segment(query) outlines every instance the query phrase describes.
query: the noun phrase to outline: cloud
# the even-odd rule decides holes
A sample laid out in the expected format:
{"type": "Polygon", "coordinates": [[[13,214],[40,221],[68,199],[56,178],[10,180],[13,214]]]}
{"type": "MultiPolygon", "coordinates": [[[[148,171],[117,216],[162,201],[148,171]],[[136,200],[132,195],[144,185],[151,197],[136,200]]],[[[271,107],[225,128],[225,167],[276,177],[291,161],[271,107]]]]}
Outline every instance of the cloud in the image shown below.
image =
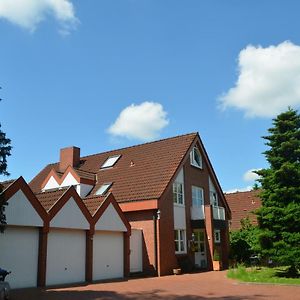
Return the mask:
{"type": "Polygon", "coordinates": [[[285,110],[290,106],[295,108],[300,106],[300,46],[296,45],[288,41],[286,41],[276,46],[271,46],[264,48],[261,46],[256,46],[249,45],[239,53],[238,62],[238,78],[234,87],[230,89],[223,95],[219,99],[222,109],[232,107],[245,112],[246,117],[273,117],[285,110]]]}
{"type": "Polygon", "coordinates": [[[249,169],[251,170],[246,171],[243,176],[243,180],[246,182],[250,182],[254,181],[259,178],[259,177],[260,176],[253,172],[261,169],[249,169]]]}
{"type": "Polygon", "coordinates": [[[242,192],[251,191],[253,188],[253,186],[248,186],[246,187],[240,188],[236,188],[229,190],[223,192],[226,194],[234,193],[238,192],[242,192]]]}
{"type": "Polygon", "coordinates": [[[156,138],[159,136],[159,132],[166,126],[170,123],[167,118],[167,114],[164,110],[162,105],[158,103],[152,102],[144,102],[138,105],[132,104],[129,106],[122,110],[115,122],[109,127],[108,132],[115,136],[120,136],[125,137],[129,139],[137,139],[145,141],[151,140],[156,138]]]}
{"type": "Polygon", "coordinates": [[[8,21],[26,29],[32,32],[34,32],[38,24],[44,20],[47,16],[52,15],[59,23],[61,27],[59,31],[63,34],[68,34],[71,30],[75,28],[79,20],[75,17],[75,13],[73,5],[69,0],[0,0],[0,18],[6,19],[8,21]]]}

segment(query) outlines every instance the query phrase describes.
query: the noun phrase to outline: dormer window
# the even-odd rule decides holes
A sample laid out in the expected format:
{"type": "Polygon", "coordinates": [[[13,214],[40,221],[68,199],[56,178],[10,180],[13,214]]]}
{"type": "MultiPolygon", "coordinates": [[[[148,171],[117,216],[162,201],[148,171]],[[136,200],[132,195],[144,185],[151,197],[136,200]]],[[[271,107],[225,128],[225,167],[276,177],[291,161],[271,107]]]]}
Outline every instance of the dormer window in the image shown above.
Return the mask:
{"type": "Polygon", "coordinates": [[[121,156],[122,155],[116,155],[108,157],[101,167],[100,169],[104,169],[106,168],[113,167],[121,156]]]}
{"type": "Polygon", "coordinates": [[[196,147],[194,147],[190,154],[190,162],[192,166],[202,169],[202,159],[199,149],[196,147]]]}
{"type": "Polygon", "coordinates": [[[110,187],[111,187],[112,183],[106,183],[101,186],[100,187],[96,192],[95,195],[99,195],[102,196],[106,194],[110,187]]]}

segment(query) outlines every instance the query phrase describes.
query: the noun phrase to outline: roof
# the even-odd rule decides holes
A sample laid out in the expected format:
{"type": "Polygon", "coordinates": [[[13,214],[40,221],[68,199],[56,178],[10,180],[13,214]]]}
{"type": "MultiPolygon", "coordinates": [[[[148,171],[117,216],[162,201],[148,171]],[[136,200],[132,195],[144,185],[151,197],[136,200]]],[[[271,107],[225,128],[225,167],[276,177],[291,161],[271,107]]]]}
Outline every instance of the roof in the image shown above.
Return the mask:
{"type": "Polygon", "coordinates": [[[94,196],[90,197],[87,197],[83,199],[83,201],[85,205],[89,211],[92,216],[96,213],[98,209],[102,204],[106,198],[106,196],[94,196]]]}
{"type": "MultiPolygon", "coordinates": [[[[80,158],[80,165],[76,168],[76,172],[80,172],[86,174],[96,174],[96,184],[90,194],[93,195],[103,183],[113,182],[111,190],[117,202],[122,202],[153,199],[158,199],[162,194],[172,178],[185,155],[193,142],[198,135],[197,133],[192,133],[143,144],[120,149],[83,157],[80,158]],[[114,155],[121,155],[120,159],[112,168],[100,169],[101,165],[105,162],[107,158],[114,155]]],[[[47,165],[29,184],[35,193],[40,192],[42,184],[52,168],[59,172],[59,163],[47,165]]]]}
{"type": "Polygon", "coordinates": [[[261,201],[258,195],[261,190],[251,190],[253,191],[241,192],[237,192],[233,193],[225,194],[225,197],[230,208],[232,213],[231,226],[230,225],[231,230],[237,230],[241,228],[241,222],[240,224],[241,219],[248,217],[250,218],[252,224],[257,224],[257,219],[253,211],[257,209],[261,206],[261,201]]]}
{"type": "Polygon", "coordinates": [[[9,186],[16,180],[14,179],[10,180],[8,180],[6,181],[0,182],[0,186],[2,189],[3,190],[4,190],[9,186]]]}
{"type": "Polygon", "coordinates": [[[48,212],[53,206],[62,196],[68,189],[70,187],[67,187],[63,188],[50,190],[43,192],[37,193],[36,196],[39,201],[45,210],[48,212]]]}

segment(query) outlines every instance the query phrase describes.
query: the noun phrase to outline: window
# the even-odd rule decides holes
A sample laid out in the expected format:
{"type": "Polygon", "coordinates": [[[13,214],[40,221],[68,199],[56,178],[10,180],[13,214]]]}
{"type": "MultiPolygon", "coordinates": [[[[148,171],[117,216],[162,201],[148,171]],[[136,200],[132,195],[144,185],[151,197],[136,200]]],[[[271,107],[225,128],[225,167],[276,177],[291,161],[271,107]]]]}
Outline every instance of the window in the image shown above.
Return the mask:
{"type": "Polygon", "coordinates": [[[190,154],[190,161],[191,165],[192,165],[198,168],[202,168],[202,159],[199,149],[196,147],[194,147],[190,154]]]}
{"type": "Polygon", "coordinates": [[[210,201],[211,205],[216,206],[218,206],[218,200],[217,193],[213,191],[210,191],[210,201]]]}
{"type": "Polygon", "coordinates": [[[186,237],[185,230],[183,230],[179,229],[174,231],[175,249],[175,253],[186,253],[186,237]]]}
{"type": "Polygon", "coordinates": [[[101,167],[101,169],[109,168],[110,167],[114,166],[114,165],[118,160],[121,156],[122,155],[114,155],[116,156],[111,156],[107,158],[107,159],[103,164],[101,167]]]}
{"type": "Polygon", "coordinates": [[[192,187],[192,205],[196,207],[198,207],[204,204],[204,202],[203,189],[199,187],[193,186],[192,187]]]}
{"type": "Polygon", "coordinates": [[[110,187],[111,187],[112,183],[106,183],[101,186],[100,187],[96,192],[95,195],[100,195],[102,196],[106,194],[110,187]]]}
{"type": "Polygon", "coordinates": [[[214,230],[214,242],[216,243],[220,243],[221,241],[221,234],[219,229],[215,229],[217,230],[214,230]]]}
{"type": "Polygon", "coordinates": [[[174,182],[173,185],[173,201],[174,203],[183,205],[184,204],[183,189],[183,185],[182,183],[174,182]]]}

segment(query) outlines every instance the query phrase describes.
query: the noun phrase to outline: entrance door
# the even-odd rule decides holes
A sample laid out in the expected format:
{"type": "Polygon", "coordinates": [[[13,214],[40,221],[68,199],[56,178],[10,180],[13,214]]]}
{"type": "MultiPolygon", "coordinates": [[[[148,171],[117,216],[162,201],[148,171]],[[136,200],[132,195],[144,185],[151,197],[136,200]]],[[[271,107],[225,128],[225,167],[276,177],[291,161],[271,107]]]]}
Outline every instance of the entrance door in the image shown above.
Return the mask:
{"type": "Polygon", "coordinates": [[[138,229],[133,229],[131,230],[130,243],[130,272],[133,273],[138,272],[142,272],[143,270],[143,265],[142,246],[142,230],[138,229]]]}
{"type": "Polygon", "coordinates": [[[194,235],[195,255],[195,263],[196,267],[201,268],[206,268],[207,266],[206,248],[205,245],[205,237],[204,230],[196,230],[194,231],[194,235]]]}

